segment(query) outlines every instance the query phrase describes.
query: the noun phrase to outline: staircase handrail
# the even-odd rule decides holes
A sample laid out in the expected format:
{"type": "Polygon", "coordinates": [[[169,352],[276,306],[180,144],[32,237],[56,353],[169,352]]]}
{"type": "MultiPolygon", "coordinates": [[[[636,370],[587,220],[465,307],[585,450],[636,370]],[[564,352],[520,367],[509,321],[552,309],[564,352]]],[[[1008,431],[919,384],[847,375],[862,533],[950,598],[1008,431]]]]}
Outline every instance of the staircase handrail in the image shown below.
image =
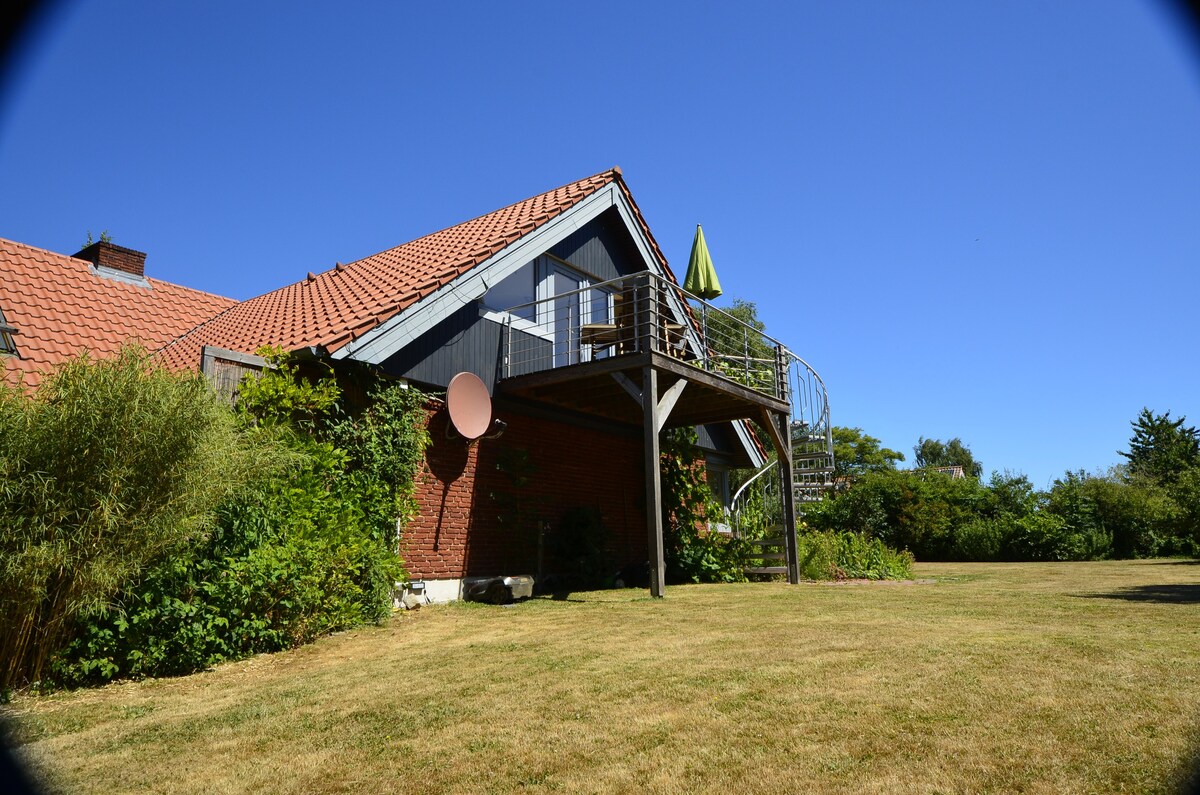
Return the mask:
{"type": "Polygon", "coordinates": [[[749,487],[757,482],[777,465],[778,459],[767,462],[751,477],[737,489],[730,501],[730,516],[734,534],[739,537],[744,529],[742,525],[742,515],[745,505],[741,500],[743,495],[749,487]]]}
{"type": "Polygon", "coordinates": [[[771,460],[761,468],[736,491],[730,501],[730,506],[736,506],[740,497],[751,484],[752,484],[778,463],[778,460],[771,460]]]}

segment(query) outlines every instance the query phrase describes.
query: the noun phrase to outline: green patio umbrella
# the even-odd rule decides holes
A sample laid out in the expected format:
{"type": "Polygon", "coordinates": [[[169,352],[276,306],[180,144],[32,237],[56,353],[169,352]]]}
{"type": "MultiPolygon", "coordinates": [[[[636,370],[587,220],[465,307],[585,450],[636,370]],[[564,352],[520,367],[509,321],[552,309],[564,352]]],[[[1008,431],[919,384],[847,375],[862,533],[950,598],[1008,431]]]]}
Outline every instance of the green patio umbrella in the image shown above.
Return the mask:
{"type": "Polygon", "coordinates": [[[710,300],[721,295],[722,290],[713,265],[701,227],[698,223],[691,252],[688,268],[683,287],[687,291],[706,300],[710,300]]]}

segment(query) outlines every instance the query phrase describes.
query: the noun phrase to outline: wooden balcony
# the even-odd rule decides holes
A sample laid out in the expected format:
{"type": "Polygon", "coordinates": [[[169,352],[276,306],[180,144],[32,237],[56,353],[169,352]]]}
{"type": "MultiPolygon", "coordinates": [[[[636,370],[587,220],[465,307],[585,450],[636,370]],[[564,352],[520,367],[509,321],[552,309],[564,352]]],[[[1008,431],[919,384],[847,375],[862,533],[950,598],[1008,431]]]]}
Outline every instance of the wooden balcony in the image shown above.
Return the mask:
{"type": "Polygon", "coordinates": [[[641,400],[647,366],[658,374],[658,392],[671,398],[671,410],[664,413],[663,427],[678,427],[741,419],[760,420],[764,411],[789,414],[786,350],[780,344],[666,280],[647,272],[509,309],[502,339],[500,392],[628,424],[643,423],[641,400]]]}
{"type": "Polygon", "coordinates": [[[643,427],[646,512],[652,596],[662,597],[665,587],[659,448],[659,435],[662,429],[736,420],[754,420],[768,433],[782,462],[786,551],[789,581],[799,581],[789,426],[793,414],[788,377],[794,357],[779,343],[658,276],[644,273],[556,295],[508,310],[501,340],[500,377],[496,388],[499,393],[643,427]]]}

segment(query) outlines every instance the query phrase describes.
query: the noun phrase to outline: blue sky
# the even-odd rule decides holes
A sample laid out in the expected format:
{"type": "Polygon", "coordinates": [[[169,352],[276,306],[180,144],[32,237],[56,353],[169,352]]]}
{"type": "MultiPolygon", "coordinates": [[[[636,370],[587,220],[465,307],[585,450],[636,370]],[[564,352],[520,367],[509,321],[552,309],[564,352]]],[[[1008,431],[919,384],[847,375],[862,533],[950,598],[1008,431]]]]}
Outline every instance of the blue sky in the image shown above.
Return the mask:
{"type": "Polygon", "coordinates": [[[148,274],[241,299],[619,164],[668,259],[682,271],[696,222],[702,223],[727,296],[755,301],[770,332],[814,364],[829,385],[835,424],[858,426],[908,455],[919,437],[963,438],[988,470],[1024,471],[1040,487],[1067,469],[1101,469],[1117,462],[1143,405],[1200,423],[1196,306],[1200,283],[1200,50],[1164,7],[1148,0],[959,2],[633,3],[175,3],[76,1],[53,6],[16,61],[0,103],[0,236],[70,254],[103,229],[119,244],[148,252],[148,274]]]}

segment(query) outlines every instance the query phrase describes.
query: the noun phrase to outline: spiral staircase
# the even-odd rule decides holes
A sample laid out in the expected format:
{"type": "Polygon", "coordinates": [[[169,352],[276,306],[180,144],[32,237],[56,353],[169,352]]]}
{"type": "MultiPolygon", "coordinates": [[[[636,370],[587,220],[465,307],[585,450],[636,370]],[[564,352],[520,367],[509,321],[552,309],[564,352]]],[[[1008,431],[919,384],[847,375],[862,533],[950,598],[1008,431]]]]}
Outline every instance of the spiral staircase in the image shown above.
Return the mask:
{"type": "MultiPolygon", "coordinates": [[[[822,500],[834,485],[833,442],[827,391],[819,374],[803,359],[788,352],[788,396],[792,409],[789,425],[791,446],[793,495],[799,520],[806,506],[822,500]]],[[[782,495],[783,483],[778,458],[767,463],[741,486],[731,499],[730,518],[734,534],[749,541],[751,547],[744,573],[755,575],[786,575],[786,532],[782,495]]]]}

